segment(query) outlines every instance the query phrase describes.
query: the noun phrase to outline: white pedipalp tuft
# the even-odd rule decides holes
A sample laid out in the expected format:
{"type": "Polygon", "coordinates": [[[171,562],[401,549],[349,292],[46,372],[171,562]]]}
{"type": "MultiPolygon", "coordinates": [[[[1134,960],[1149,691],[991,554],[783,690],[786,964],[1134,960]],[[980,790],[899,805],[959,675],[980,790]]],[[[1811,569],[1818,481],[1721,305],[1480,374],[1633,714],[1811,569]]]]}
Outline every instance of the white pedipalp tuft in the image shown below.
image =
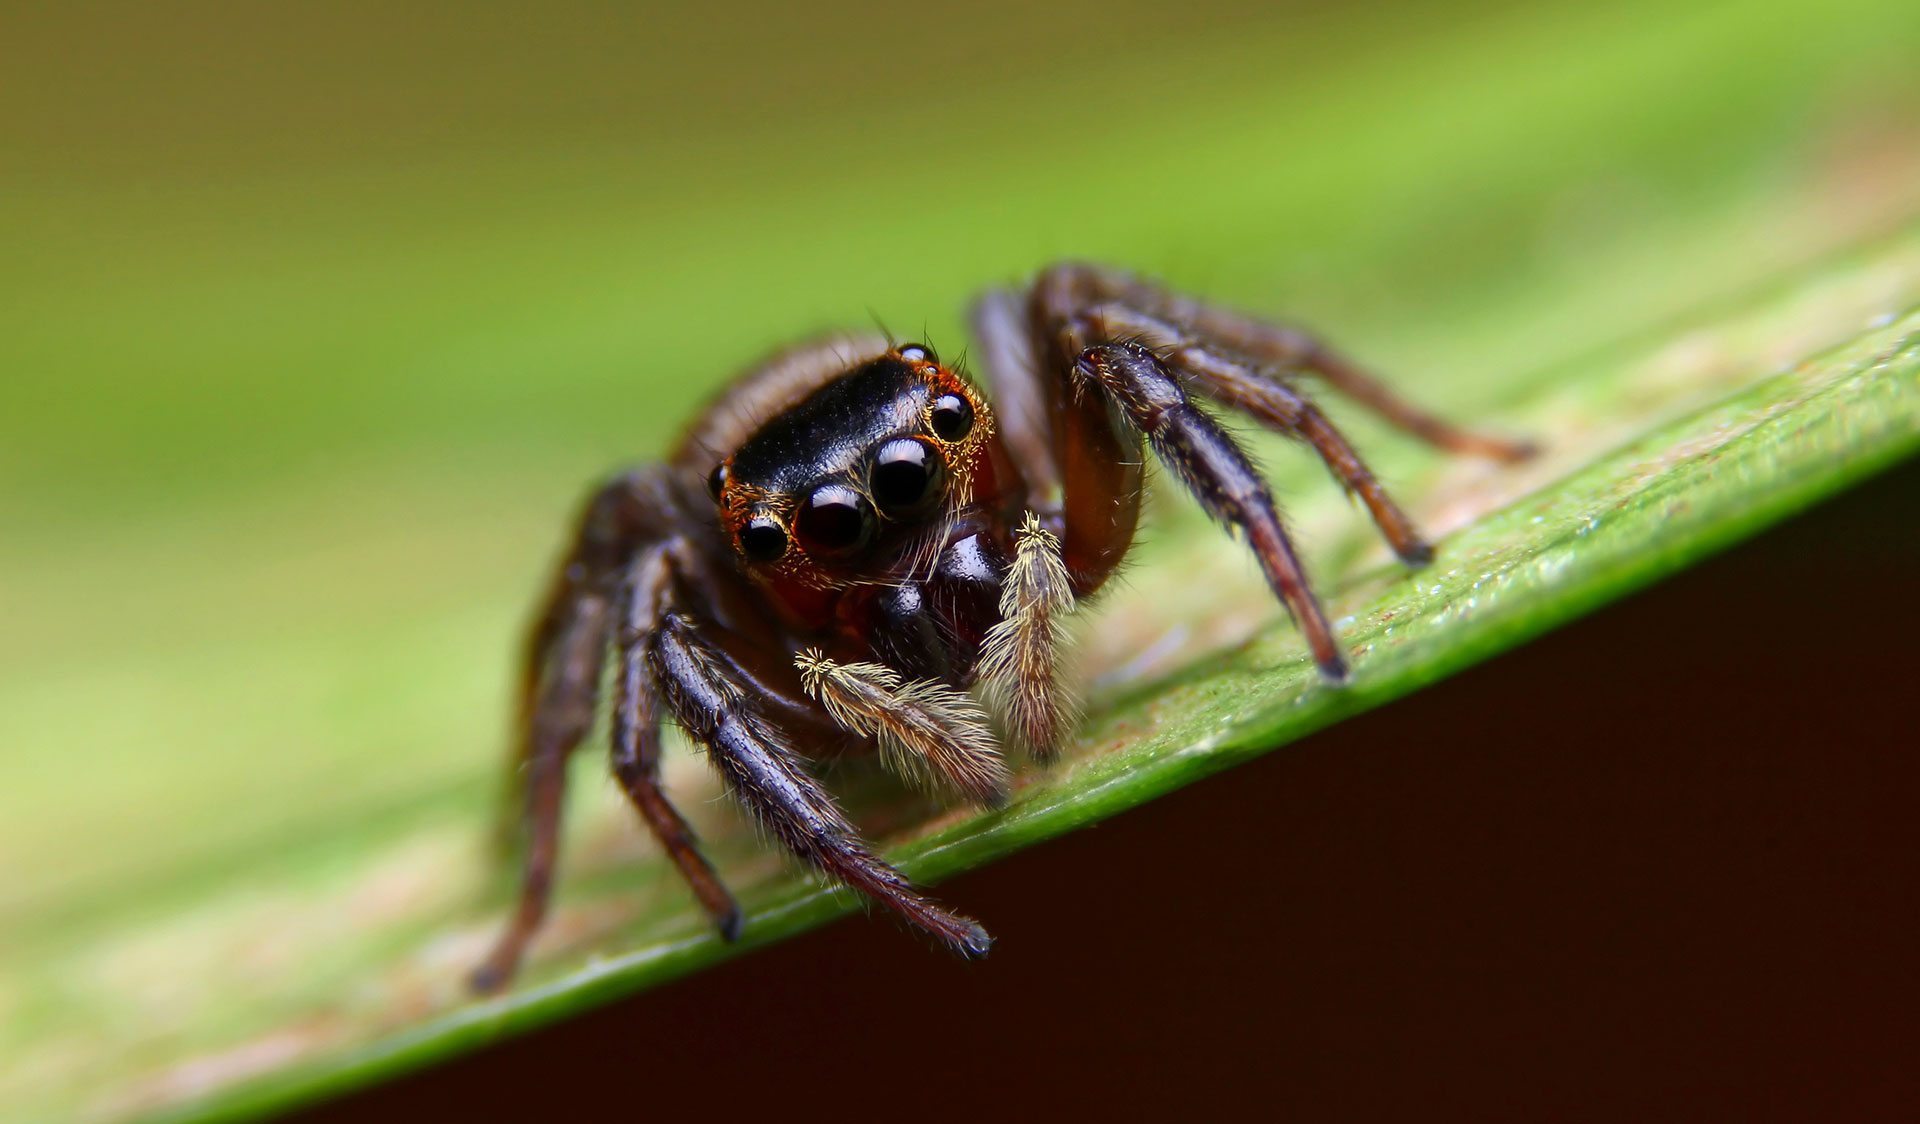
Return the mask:
{"type": "Polygon", "coordinates": [[[1006,797],[1011,778],[983,709],[968,693],[931,680],[903,683],[898,673],[881,664],[866,662],[839,664],[812,647],[799,653],[795,660],[806,694],[820,702],[837,724],[848,730],[875,739],[885,766],[920,787],[947,787],[978,803],[998,804],[1006,797]]]}
{"type": "Polygon", "coordinates": [[[1064,635],[1065,619],[1076,606],[1058,538],[1042,526],[1035,514],[1028,512],[1016,534],[1016,555],[1002,587],[1000,603],[1001,620],[986,635],[980,675],[1019,740],[1038,757],[1050,756],[1075,722],[1075,701],[1060,680],[1058,653],[1064,635]]]}

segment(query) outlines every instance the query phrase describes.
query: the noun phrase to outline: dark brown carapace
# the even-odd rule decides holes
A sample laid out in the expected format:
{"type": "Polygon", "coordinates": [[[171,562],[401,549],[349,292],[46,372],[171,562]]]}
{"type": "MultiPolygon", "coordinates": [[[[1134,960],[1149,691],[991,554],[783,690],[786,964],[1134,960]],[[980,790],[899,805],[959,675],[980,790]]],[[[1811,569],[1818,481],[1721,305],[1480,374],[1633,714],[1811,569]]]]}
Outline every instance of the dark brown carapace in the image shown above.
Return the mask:
{"type": "Polygon", "coordinates": [[[525,649],[515,776],[527,838],[520,906],[473,982],[488,991],[508,982],[545,913],[556,856],[567,757],[592,726],[603,678],[612,682],[612,767],[620,785],[724,935],[737,936],[743,918],[658,782],[662,721],[677,721],[770,834],[815,870],[857,890],[964,955],[984,954],[991,940],[979,925],[936,904],[876,856],[804,763],[866,751],[911,780],[983,805],[1004,800],[1010,777],[983,699],[998,713],[1007,738],[1044,762],[1071,732],[1073,709],[1055,668],[1064,618],[1100,588],[1133,543],[1148,447],[1213,518],[1242,534],[1325,679],[1344,683],[1349,670],[1259,472],[1203,404],[1240,412],[1311,445],[1410,566],[1427,563],[1432,551],[1343,438],[1292,380],[1311,375],[1373,409],[1394,425],[1446,450],[1508,460],[1528,455],[1526,445],[1468,434],[1414,408],[1309,336],[1191,300],[1113,270],[1070,264],[1047,269],[1024,290],[988,292],[974,309],[985,394],[926,347],[847,336],[776,355],[729,388],[693,424],[669,460],[621,474],[593,493],[525,649]]]}

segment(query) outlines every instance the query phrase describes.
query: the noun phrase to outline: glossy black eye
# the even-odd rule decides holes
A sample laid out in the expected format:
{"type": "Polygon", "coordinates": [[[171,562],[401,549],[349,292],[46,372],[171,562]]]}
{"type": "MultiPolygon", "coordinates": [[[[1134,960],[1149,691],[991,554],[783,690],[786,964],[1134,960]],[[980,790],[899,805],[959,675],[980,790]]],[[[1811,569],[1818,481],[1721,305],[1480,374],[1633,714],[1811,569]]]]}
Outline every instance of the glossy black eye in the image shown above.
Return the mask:
{"type": "Polygon", "coordinates": [[[766,514],[753,517],[738,533],[739,547],[743,555],[751,561],[764,563],[777,560],[786,553],[788,546],[788,536],[777,520],[766,514]]]}
{"type": "Polygon", "coordinates": [[[723,462],[715,467],[708,478],[707,484],[710,494],[717,501],[726,486],[730,473],[728,465],[723,462]]]}
{"type": "Polygon", "coordinates": [[[931,347],[919,343],[903,344],[897,349],[897,353],[901,358],[910,362],[938,362],[937,356],[931,347]]]}
{"type": "Polygon", "coordinates": [[[875,456],[870,476],[870,490],[881,511],[891,518],[904,518],[922,513],[940,497],[945,479],[945,467],[937,451],[924,441],[911,438],[898,438],[884,443],[875,456]]]}
{"type": "Polygon", "coordinates": [[[944,441],[953,442],[961,440],[972,428],[974,421],[973,408],[966,398],[956,394],[945,394],[936,399],[931,408],[931,422],[934,432],[944,441]]]}
{"type": "Polygon", "coordinates": [[[795,529],[802,545],[810,555],[818,557],[852,553],[870,542],[874,529],[874,513],[865,498],[852,488],[837,483],[818,487],[802,504],[796,517],[795,529]]]}

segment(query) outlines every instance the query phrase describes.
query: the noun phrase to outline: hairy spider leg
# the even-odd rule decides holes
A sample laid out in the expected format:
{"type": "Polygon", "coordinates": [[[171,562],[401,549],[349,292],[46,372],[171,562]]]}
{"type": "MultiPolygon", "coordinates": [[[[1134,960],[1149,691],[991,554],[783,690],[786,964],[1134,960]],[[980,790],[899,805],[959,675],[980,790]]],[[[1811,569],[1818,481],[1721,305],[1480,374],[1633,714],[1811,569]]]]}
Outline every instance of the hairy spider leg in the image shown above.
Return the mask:
{"type": "Polygon", "coordinates": [[[1069,373],[1080,349],[1063,349],[1052,328],[1058,294],[1037,287],[1024,298],[1005,292],[988,292],[974,306],[973,323],[982,346],[982,372],[995,405],[1000,438],[1016,460],[1025,488],[1026,507],[1058,541],[1060,560],[1071,579],[1073,596],[1083,599],[1098,591],[1131,547],[1138,524],[1145,463],[1139,435],[1103,394],[1084,394],[1069,373]]]}
{"type": "Polygon", "coordinates": [[[1331,627],[1294,552],[1267,485],[1244,452],[1216,420],[1191,402],[1175,374],[1152,350],[1138,343],[1095,343],[1086,348],[1074,367],[1078,376],[1103,389],[1116,402],[1179,480],[1212,517],[1244,533],[1272,589],[1295,619],[1324,678],[1342,683],[1349,674],[1331,627]]]}
{"type": "MultiPolygon", "coordinates": [[[[596,492],[589,503],[526,649],[522,681],[533,685],[523,704],[520,737],[525,774],[521,782],[525,836],[517,907],[488,956],[470,977],[480,992],[496,991],[511,979],[548,911],[558,853],[568,758],[592,728],[606,656],[615,636],[626,633],[636,614],[657,613],[672,578],[667,563],[679,540],[659,527],[660,514],[672,509],[671,481],[664,467],[624,474],[596,492]]],[[[634,679],[634,660],[623,658],[616,677],[613,771],[648,826],[724,933],[738,932],[738,911],[699,852],[690,830],[658,785],[658,723],[645,682],[634,679]]]]}
{"type": "Polygon", "coordinates": [[[683,600],[689,594],[717,606],[718,595],[698,573],[696,546],[668,528],[680,503],[671,468],[654,465],[622,476],[600,490],[589,504],[562,569],[558,602],[541,613],[528,654],[540,660],[522,734],[527,775],[522,787],[527,838],[518,904],[492,951],[470,978],[476,991],[496,991],[511,979],[547,912],[557,858],[567,757],[590,730],[607,651],[617,647],[612,739],[613,774],[725,938],[738,937],[741,912],[699,849],[693,832],[659,787],[660,723],[667,710],[700,742],[737,797],[789,849],[823,873],[868,895],[966,955],[984,954],[992,940],[977,923],[941,908],[871,852],[826,792],[800,765],[783,724],[825,749],[838,730],[811,702],[732,650],[744,640],[714,624],[696,625],[683,600]]]}
{"type": "Polygon", "coordinates": [[[1244,358],[1285,371],[1305,371],[1317,376],[1331,387],[1375,412],[1391,425],[1435,447],[1451,453],[1478,456],[1505,462],[1524,460],[1538,453],[1536,444],[1482,434],[1458,427],[1397,395],[1387,384],[1306,331],[1270,322],[1179,294],[1118,269],[1078,263],[1055,267],[1050,272],[1084,294],[1089,303],[1113,301],[1184,328],[1244,358]]]}
{"type": "Polygon", "coordinates": [[[1342,683],[1348,673],[1331,628],[1311,588],[1263,479],[1238,445],[1209,414],[1190,401],[1178,377],[1147,347],[1112,338],[1106,325],[1086,314],[1102,302],[1094,285],[1101,279],[1083,270],[1067,267],[1044,271],[1035,282],[1029,300],[1029,325],[1044,363],[1053,365],[1053,400],[1085,420],[1097,410],[1117,440],[1124,440],[1137,463],[1143,438],[1209,514],[1244,533],[1269,584],[1298,625],[1324,678],[1342,683]]]}
{"type": "Polygon", "coordinates": [[[586,595],[578,580],[584,571],[572,554],[556,571],[540,603],[540,609],[531,626],[527,628],[519,651],[513,731],[509,746],[510,753],[496,817],[494,844],[502,855],[510,855],[527,843],[529,785],[539,771],[533,762],[540,746],[533,730],[544,681],[556,643],[586,595]]]}
{"type": "Polygon", "coordinates": [[[667,613],[675,578],[674,557],[687,549],[683,539],[647,548],[629,569],[615,645],[619,653],[611,730],[611,765],[614,776],[723,937],[729,941],[737,939],[742,925],[742,912],[698,846],[697,837],[660,787],[661,717],[660,693],[647,663],[647,641],[667,613]]]}
{"type": "Polygon", "coordinates": [[[557,858],[568,758],[592,727],[613,604],[604,583],[585,580],[595,525],[605,518],[604,501],[597,498],[582,521],[582,529],[524,649],[523,689],[516,743],[519,750],[510,771],[521,797],[524,832],[520,895],[514,912],[489,955],[470,977],[476,991],[497,990],[511,978],[526,948],[546,915],[557,858]]]}
{"type": "Polygon", "coordinates": [[[1108,304],[1089,309],[1087,318],[1101,322],[1115,336],[1134,339],[1154,349],[1167,364],[1189,377],[1194,388],[1214,401],[1251,416],[1274,431],[1306,441],[1315,450],[1344,489],[1359,497],[1396,554],[1411,567],[1431,562],[1434,551],[1408,516],[1401,510],[1349,442],[1311,401],[1276,377],[1262,373],[1241,360],[1165,321],[1122,305],[1108,304]]]}
{"type": "Polygon", "coordinates": [[[1057,404],[1050,398],[1048,381],[1042,378],[1029,327],[1027,303],[1022,295],[1006,290],[992,290],[981,295],[971,309],[970,322],[980,350],[978,369],[986,383],[998,424],[996,437],[1009,454],[1011,469],[1024,484],[1026,503],[1039,514],[1042,524],[1058,535],[1063,530],[1064,478],[1056,452],[1057,404]]]}
{"type": "Polygon", "coordinates": [[[877,901],[963,955],[982,955],[991,947],[991,938],[977,922],[947,910],[920,893],[904,876],[873,854],[828,794],[804,769],[783,734],[762,716],[744,681],[735,677],[725,658],[703,638],[690,617],[670,610],[647,640],[647,659],[677,720],[703,745],[735,794],[765,827],[791,851],[822,872],[877,901]]]}

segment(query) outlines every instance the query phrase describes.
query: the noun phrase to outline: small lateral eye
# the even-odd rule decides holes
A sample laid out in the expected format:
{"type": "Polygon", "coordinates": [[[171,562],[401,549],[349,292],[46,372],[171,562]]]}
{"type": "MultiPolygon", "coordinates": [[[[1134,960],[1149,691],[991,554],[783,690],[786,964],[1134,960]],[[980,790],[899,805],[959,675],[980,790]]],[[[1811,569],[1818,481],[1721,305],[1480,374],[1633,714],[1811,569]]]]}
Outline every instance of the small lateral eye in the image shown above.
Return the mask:
{"type": "Polygon", "coordinates": [[[901,359],[911,362],[921,362],[938,363],[938,357],[930,346],[919,343],[903,344],[897,349],[897,353],[901,359]]]}
{"type": "Polygon", "coordinates": [[[788,549],[788,536],[777,520],[767,515],[756,515],[738,533],[739,547],[743,555],[751,561],[761,563],[772,562],[782,557],[788,549]]]}
{"type": "Polygon", "coordinates": [[[927,441],[911,438],[897,438],[884,443],[875,455],[870,477],[870,490],[882,513],[891,518],[904,518],[922,513],[941,495],[946,473],[940,454],[927,441]]]}
{"type": "Polygon", "coordinates": [[[974,422],[974,411],[967,399],[957,394],[944,394],[934,401],[930,412],[932,429],[941,439],[948,442],[956,442],[964,438],[971,429],[974,422]]]}
{"type": "Polygon", "coordinates": [[[855,489],[839,484],[827,484],[816,489],[801,505],[795,520],[795,533],[810,556],[823,557],[849,554],[867,545],[874,532],[874,514],[868,502],[855,489]]]}
{"type": "Polygon", "coordinates": [[[707,486],[711,496],[717,501],[725,488],[730,476],[729,467],[724,461],[713,469],[707,480],[707,486]]]}

